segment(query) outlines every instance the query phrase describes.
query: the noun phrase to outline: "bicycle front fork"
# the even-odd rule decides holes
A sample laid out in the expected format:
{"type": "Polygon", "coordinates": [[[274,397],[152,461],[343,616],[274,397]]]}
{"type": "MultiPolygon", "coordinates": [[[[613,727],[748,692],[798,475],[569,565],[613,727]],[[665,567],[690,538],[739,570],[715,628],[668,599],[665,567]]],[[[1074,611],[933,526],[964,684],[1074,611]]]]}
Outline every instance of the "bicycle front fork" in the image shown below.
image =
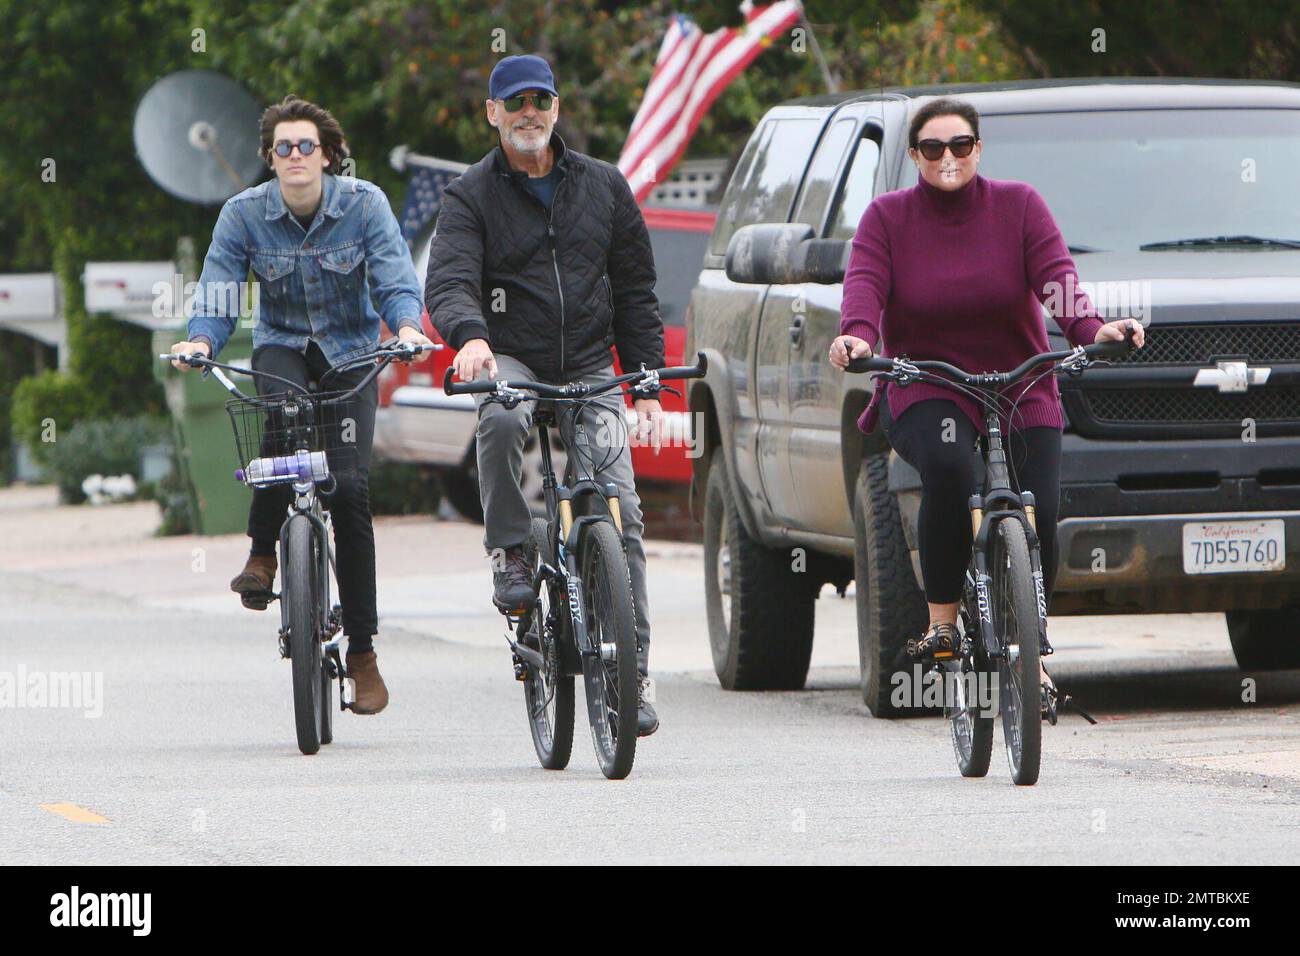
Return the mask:
{"type": "MultiPolygon", "coordinates": [[[[1054,651],[1047,637],[1047,598],[1041,556],[1041,545],[1036,530],[1036,504],[1033,492],[1025,491],[1020,494],[1027,523],[1026,536],[1035,591],[1040,649],[1040,656],[1051,655],[1054,651]]],[[[974,583],[981,631],[988,625],[987,634],[992,635],[992,627],[989,590],[991,578],[987,564],[988,536],[981,547],[980,534],[984,521],[983,495],[972,494],[968,500],[973,532],[975,567],[974,583]]],[[[1001,520],[1016,520],[1016,512],[999,512],[1001,520]]],[[[990,653],[997,652],[996,640],[991,645],[986,639],[986,646],[990,653]]],[[[996,526],[988,530],[995,532],[996,526]]]]}

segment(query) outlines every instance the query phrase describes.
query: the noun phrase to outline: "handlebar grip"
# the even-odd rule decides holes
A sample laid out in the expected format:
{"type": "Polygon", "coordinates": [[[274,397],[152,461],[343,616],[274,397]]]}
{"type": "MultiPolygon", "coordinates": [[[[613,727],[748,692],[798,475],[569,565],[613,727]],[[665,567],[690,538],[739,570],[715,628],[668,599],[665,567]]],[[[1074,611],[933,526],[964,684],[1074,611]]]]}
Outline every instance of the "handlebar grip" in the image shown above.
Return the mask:
{"type": "Polygon", "coordinates": [[[456,369],[449,366],[444,374],[443,391],[449,395],[485,393],[495,391],[498,383],[494,380],[478,380],[470,382],[456,382],[452,380],[456,369]]]}
{"type": "Polygon", "coordinates": [[[177,361],[194,368],[203,367],[191,359],[205,360],[209,357],[197,352],[193,353],[172,353],[160,354],[156,357],[158,361],[171,363],[177,361]]]}
{"type": "Polygon", "coordinates": [[[893,359],[877,356],[866,358],[850,359],[845,372],[854,373],[862,373],[880,371],[890,371],[893,367],[893,359]]]}
{"type": "Polygon", "coordinates": [[[1115,357],[1127,355],[1134,350],[1134,333],[1131,326],[1125,329],[1125,337],[1123,341],[1111,340],[1093,344],[1085,347],[1085,353],[1090,356],[1115,357]]]}
{"type": "Polygon", "coordinates": [[[670,380],[698,378],[707,373],[708,363],[706,355],[702,352],[697,352],[695,366],[680,366],[661,369],[658,374],[659,380],[670,380]]]}

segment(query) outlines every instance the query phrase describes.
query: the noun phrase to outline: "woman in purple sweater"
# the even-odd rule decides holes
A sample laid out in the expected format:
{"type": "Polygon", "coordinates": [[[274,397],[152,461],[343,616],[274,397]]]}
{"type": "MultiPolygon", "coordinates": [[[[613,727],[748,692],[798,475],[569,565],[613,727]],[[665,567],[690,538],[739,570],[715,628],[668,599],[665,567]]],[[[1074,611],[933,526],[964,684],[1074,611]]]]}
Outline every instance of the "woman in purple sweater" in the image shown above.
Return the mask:
{"type": "MultiPolygon", "coordinates": [[[[1039,302],[1058,309],[1054,317],[1072,346],[1122,338],[1130,325],[1138,348],[1145,340],[1141,323],[1128,319],[1104,324],[1082,290],[1064,240],[1041,196],[1028,183],[988,180],[976,174],[981,153],[978,112],[966,102],[948,98],[931,101],[916,112],[909,128],[909,154],[921,175],[916,187],[879,196],[867,208],[856,231],[843,291],[841,333],[831,345],[830,362],[843,370],[850,358],[869,357],[878,343],[882,355],[946,361],[971,373],[1010,369],[1049,347],[1039,302]]],[[[960,595],[973,542],[966,498],[976,491],[973,445],[986,426],[976,401],[944,386],[918,382],[901,389],[888,382],[876,391],[857,425],[864,433],[874,430],[878,415],[891,446],[919,472],[924,486],[919,517],[919,551],[930,621],[927,632],[911,645],[922,658],[953,650],[960,595]]],[[[1020,401],[1012,422],[1001,422],[1017,490],[1034,492],[1046,591],[1050,598],[1055,574],[1062,418],[1057,380],[1051,375],[1007,389],[1004,394],[1020,401]]]]}

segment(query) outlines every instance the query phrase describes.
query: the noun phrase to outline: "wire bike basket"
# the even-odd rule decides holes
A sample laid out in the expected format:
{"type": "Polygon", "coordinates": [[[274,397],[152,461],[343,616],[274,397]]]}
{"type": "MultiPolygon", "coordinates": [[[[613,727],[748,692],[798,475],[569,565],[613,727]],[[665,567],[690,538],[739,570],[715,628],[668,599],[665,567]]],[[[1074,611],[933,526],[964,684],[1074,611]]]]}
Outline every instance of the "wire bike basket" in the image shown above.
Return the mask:
{"type": "Polygon", "coordinates": [[[320,393],[284,392],[264,395],[254,400],[235,398],[225,403],[234,432],[240,466],[235,472],[236,479],[254,488],[298,482],[324,482],[327,478],[355,471],[357,458],[356,416],[353,408],[355,396],[345,391],[320,393]]]}

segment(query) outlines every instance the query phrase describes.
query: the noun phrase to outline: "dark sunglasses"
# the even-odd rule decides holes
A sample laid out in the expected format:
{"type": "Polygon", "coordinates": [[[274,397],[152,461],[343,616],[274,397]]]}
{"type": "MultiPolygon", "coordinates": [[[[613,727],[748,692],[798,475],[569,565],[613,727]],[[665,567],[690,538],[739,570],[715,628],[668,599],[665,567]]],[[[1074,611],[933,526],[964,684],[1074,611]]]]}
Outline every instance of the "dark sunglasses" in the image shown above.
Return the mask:
{"type": "Polygon", "coordinates": [[[521,94],[501,100],[505,109],[512,113],[521,111],[524,107],[526,101],[532,101],[537,111],[546,111],[550,109],[553,101],[552,95],[544,92],[533,94],[521,94]]]}
{"type": "Polygon", "coordinates": [[[275,154],[283,158],[290,156],[294,147],[297,146],[301,155],[308,156],[312,154],[319,144],[313,140],[307,139],[303,139],[296,142],[292,142],[285,140],[277,141],[274,146],[274,150],[275,154]]]}
{"type": "Polygon", "coordinates": [[[937,139],[927,139],[919,141],[916,148],[926,160],[933,161],[940,160],[948,148],[955,158],[965,158],[971,154],[976,143],[976,138],[971,135],[960,135],[945,142],[937,139]]]}

